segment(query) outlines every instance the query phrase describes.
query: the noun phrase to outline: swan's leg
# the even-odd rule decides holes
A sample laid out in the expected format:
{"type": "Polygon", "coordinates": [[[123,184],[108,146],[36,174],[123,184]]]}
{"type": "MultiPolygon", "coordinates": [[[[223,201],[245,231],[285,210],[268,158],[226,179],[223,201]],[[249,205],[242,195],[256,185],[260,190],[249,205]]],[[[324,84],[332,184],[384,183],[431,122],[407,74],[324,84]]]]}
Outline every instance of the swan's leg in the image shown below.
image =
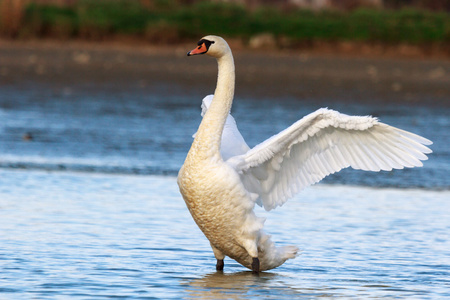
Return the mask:
{"type": "Polygon", "coordinates": [[[217,271],[223,271],[224,267],[224,260],[222,259],[217,259],[216,268],[217,271]]]}
{"type": "Polygon", "coordinates": [[[224,267],[224,261],[225,255],[219,250],[211,244],[211,247],[214,253],[216,260],[217,258],[216,269],[218,271],[223,271],[224,267]]]}
{"type": "Polygon", "coordinates": [[[252,258],[252,269],[253,273],[259,273],[260,271],[260,265],[259,258],[255,257],[257,258],[252,258]]]}
{"type": "Polygon", "coordinates": [[[259,273],[260,271],[260,262],[258,257],[258,253],[257,246],[255,242],[250,240],[246,240],[248,241],[244,242],[244,247],[248,253],[252,258],[252,263],[251,265],[253,273],[259,273]]]}

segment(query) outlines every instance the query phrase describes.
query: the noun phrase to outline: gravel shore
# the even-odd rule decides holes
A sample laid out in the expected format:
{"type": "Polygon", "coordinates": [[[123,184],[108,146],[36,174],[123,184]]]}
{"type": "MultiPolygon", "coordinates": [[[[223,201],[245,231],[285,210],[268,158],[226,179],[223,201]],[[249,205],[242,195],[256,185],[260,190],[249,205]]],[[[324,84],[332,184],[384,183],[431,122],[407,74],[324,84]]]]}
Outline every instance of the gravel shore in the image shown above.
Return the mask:
{"type": "MultiPolygon", "coordinates": [[[[450,60],[428,59],[394,58],[315,54],[300,52],[286,52],[238,50],[234,52],[237,75],[237,86],[236,93],[239,98],[252,96],[265,97],[294,98],[300,101],[321,101],[321,107],[337,101],[376,101],[382,103],[391,102],[416,105],[450,106],[450,60]]],[[[132,88],[149,90],[168,88],[172,93],[196,93],[203,95],[213,92],[218,68],[213,60],[196,57],[186,57],[186,52],[196,44],[157,47],[147,46],[129,46],[111,43],[61,42],[22,42],[0,41],[0,86],[27,86],[31,83],[48,85],[56,91],[62,91],[80,88],[101,90],[106,88],[122,90],[132,88]],[[176,83],[178,90],[171,91],[171,82],[176,83]]]]}

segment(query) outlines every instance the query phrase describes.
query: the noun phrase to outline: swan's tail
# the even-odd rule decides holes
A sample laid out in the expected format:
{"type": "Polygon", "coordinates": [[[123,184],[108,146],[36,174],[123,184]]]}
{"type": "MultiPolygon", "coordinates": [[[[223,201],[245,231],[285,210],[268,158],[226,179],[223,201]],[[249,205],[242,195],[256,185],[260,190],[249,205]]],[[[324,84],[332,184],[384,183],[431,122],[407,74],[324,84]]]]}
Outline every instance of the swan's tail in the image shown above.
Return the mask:
{"type": "Polygon", "coordinates": [[[274,243],[271,240],[269,235],[263,233],[260,239],[259,244],[260,268],[262,271],[272,269],[277,267],[283,264],[286,260],[294,258],[298,255],[299,250],[296,246],[292,246],[276,247],[274,243]]]}

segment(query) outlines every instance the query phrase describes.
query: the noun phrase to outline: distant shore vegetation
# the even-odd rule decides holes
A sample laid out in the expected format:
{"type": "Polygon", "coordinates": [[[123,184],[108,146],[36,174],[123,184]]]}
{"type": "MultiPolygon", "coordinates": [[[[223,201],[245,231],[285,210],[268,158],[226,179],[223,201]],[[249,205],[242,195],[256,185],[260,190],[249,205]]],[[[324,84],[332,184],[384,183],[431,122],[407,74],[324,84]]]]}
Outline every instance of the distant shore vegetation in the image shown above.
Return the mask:
{"type": "Polygon", "coordinates": [[[163,0],[151,1],[151,5],[146,5],[141,1],[131,1],[81,0],[71,1],[70,5],[55,5],[27,2],[12,14],[4,6],[0,13],[0,33],[5,37],[20,39],[41,38],[103,40],[116,36],[136,37],[154,43],[163,43],[182,42],[200,37],[211,33],[241,40],[245,44],[250,43],[255,36],[265,37],[267,43],[279,48],[296,48],[309,43],[345,41],[369,43],[423,45],[436,45],[449,49],[450,41],[450,14],[445,11],[431,11],[408,8],[392,10],[369,8],[361,8],[349,11],[331,10],[312,11],[296,8],[285,9],[271,6],[261,6],[250,8],[234,3],[199,1],[188,4],[174,0],[163,0]]]}

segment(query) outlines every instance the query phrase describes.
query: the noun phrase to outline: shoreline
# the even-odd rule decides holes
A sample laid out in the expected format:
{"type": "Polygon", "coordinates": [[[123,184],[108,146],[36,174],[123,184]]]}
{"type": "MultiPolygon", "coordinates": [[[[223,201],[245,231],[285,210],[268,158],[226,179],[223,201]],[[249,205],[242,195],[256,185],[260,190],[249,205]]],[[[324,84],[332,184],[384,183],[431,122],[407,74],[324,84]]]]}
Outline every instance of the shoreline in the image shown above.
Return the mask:
{"type": "MultiPolygon", "coordinates": [[[[412,45],[403,43],[395,45],[376,43],[348,41],[338,41],[334,42],[318,41],[293,48],[281,48],[274,46],[266,45],[262,45],[258,47],[252,47],[243,43],[241,39],[237,38],[226,38],[234,53],[254,53],[285,56],[294,55],[300,53],[315,56],[323,56],[357,58],[389,59],[410,60],[435,60],[450,61],[450,49],[446,49],[435,44],[429,46],[417,45],[412,45]]],[[[0,37],[0,49],[11,47],[29,47],[45,49],[73,47],[78,48],[84,47],[88,50],[95,50],[111,49],[127,51],[155,52],[162,49],[166,51],[179,51],[180,48],[187,49],[196,43],[196,42],[152,43],[141,38],[130,37],[126,36],[116,36],[100,41],[73,38],[69,39],[44,38],[38,39],[34,38],[28,39],[11,39],[0,37]]]]}
{"type": "MultiPolygon", "coordinates": [[[[425,105],[450,107],[450,60],[437,57],[411,57],[364,55],[286,50],[276,51],[267,49],[253,50],[244,47],[235,40],[229,41],[235,57],[237,80],[236,97],[266,97],[297,99],[301,101],[320,101],[322,107],[338,101],[346,103],[377,101],[381,104],[394,103],[410,105],[425,105]]],[[[46,84],[57,90],[63,91],[78,88],[87,88],[101,90],[107,87],[125,91],[131,88],[138,88],[148,93],[161,90],[160,85],[176,85],[175,93],[199,93],[199,97],[213,92],[217,74],[216,64],[210,59],[186,58],[186,52],[195,46],[195,42],[170,45],[137,44],[133,42],[126,43],[122,40],[97,43],[81,40],[60,41],[56,40],[36,40],[18,41],[0,40],[0,84],[19,86],[30,82],[46,84]]]]}

